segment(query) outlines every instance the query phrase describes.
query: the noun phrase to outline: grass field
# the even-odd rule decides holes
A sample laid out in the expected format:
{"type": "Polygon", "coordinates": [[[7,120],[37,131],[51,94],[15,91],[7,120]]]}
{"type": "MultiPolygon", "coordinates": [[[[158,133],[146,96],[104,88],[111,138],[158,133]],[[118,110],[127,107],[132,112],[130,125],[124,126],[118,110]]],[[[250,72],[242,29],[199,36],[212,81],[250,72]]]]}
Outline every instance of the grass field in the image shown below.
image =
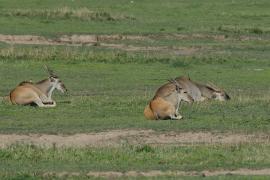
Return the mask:
{"type": "MultiPolygon", "coordinates": [[[[124,0],[98,1],[71,0],[67,1],[8,0],[0,0],[0,82],[0,97],[6,96],[20,81],[29,80],[38,81],[47,77],[44,65],[48,65],[58,74],[69,90],[68,94],[55,93],[54,97],[58,107],[50,109],[42,109],[25,106],[14,106],[0,102],[0,134],[62,134],[67,135],[81,133],[91,133],[123,129],[138,130],[153,130],[158,133],[202,132],[242,134],[264,134],[268,136],[270,131],[270,78],[270,40],[269,1],[263,0],[216,1],[212,0],[198,1],[194,0],[186,1],[177,0],[163,1],[159,0],[129,1],[124,0]],[[211,101],[191,104],[182,104],[180,110],[185,119],[178,121],[147,121],[143,116],[143,109],[153,96],[156,89],[168,80],[169,78],[187,74],[194,80],[204,82],[212,82],[225,89],[233,100],[226,102],[211,101]],[[60,41],[63,36],[75,34],[107,35],[110,36],[91,43],[60,41]],[[16,41],[6,35],[37,35],[43,37],[38,40],[16,41]]],[[[234,170],[243,168],[257,170],[270,168],[269,155],[269,138],[263,143],[250,142],[241,144],[201,144],[174,146],[166,145],[154,146],[146,144],[132,145],[128,144],[118,147],[96,147],[72,148],[40,147],[33,145],[14,145],[0,149],[0,179],[46,178],[65,179],[67,176],[59,176],[61,172],[77,172],[77,175],[66,175],[72,179],[85,179],[92,178],[87,173],[93,171],[97,172],[160,171],[177,171],[192,172],[234,170]],[[48,177],[45,173],[52,173],[48,177]]],[[[248,176],[225,176],[220,174],[215,177],[207,177],[207,179],[244,179],[248,176]]],[[[160,179],[175,178],[180,175],[157,175],[151,176],[160,179]]],[[[199,179],[201,174],[183,176],[182,179],[199,179]]],[[[262,175],[249,178],[265,179],[270,178],[262,175]]],[[[137,178],[130,176],[123,176],[117,178],[137,178]]],[[[152,178],[140,176],[140,178],[152,178]]]]}
{"type": "Polygon", "coordinates": [[[200,32],[213,33],[227,31],[250,33],[254,33],[269,32],[269,1],[265,0],[255,1],[251,0],[247,2],[246,0],[232,1],[218,1],[208,0],[200,2],[196,0],[184,1],[173,0],[167,1],[158,0],[154,2],[151,0],[139,0],[135,1],[125,0],[114,0],[110,1],[102,0],[94,0],[90,2],[86,0],[75,1],[69,0],[60,0],[56,2],[52,0],[43,1],[31,0],[24,1],[12,0],[11,1],[1,0],[1,14],[0,21],[3,25],[0,32],[8,34],[11,32],[18,34],[39,34],[54,35],[60,33],[121,33],[176,33],[181,32],[189,33],[200,32]]]}
{"type": "Polygon", "coordinates": [[[232,57],[213,57],[174,57],[165,59],[157,57],[158,55],[131,54],[123,52],[103,51],[87,48],[70,48],[67,57],[61,53],[66,50],[61,47],[47,47],[45,52],[41,50],[45,47],[31,47],[16,47],[10,55],[3,58],[1,66],[1,76],[7,80],[2,80],[1,95],[7,95],[12,88],[20,81],[30,79],[37,81],[47,76],[46,72],[43,67],[44,63],[50,65],[64,81],[69,90],[69,94],[65,95],[57,94],[55,99],[59,100],[59,105],[53,109],[40,109],[29,107],[12,106],[1,104],[1,121],[0,131],[4,133],[27,133],[31,132],[56,133],[69,133],[99,131],[108,129],[131,128],[184,131],[195,130],[212,130],[241,132],[252,131],[259,132],[264,131],[269,132],[269,86],[269,67],[267,59],[258,60],[250,59],[239,59],[232,57]],[[212,81],[225,89],[232,97],[232,101],[225,103],[215,102],[195,103],[191,105],[183,104],[182,112],[185,118],[183,121],[170,121],[156,122],[146,121],[143,116],[143,109],[153,95],[155,90],[169,78],[180,75],[188,75],[194,79],[205,82],[212,81]],[[50,56],[43,59],[34,59],[42,57],[44,53],[57,55],[52,61],[50,56]],[[81,52],[91,52],[84,57],[75,56],[81,52]],[[38,49],[39,53],[31,57],[32,52],[38,49]],[[15,53],[21,54],[21,51],[25,51],[21,58],[15,53]],[[61,103],[61,101],[70,101],[70,103],[61,103]]]}

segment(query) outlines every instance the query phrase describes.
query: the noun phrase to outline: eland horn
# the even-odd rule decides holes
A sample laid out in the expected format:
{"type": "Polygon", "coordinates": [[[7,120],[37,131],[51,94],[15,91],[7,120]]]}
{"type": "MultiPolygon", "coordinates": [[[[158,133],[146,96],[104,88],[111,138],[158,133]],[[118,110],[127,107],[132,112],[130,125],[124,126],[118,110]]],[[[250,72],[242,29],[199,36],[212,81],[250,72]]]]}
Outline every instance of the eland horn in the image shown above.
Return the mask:
{"type": "Polygon", "coordinates": [[[46,69],[50,76],[56,76],[56,75],[52,69],[51,69],[46,65],[44,65],[45,70],[46,69]]]}

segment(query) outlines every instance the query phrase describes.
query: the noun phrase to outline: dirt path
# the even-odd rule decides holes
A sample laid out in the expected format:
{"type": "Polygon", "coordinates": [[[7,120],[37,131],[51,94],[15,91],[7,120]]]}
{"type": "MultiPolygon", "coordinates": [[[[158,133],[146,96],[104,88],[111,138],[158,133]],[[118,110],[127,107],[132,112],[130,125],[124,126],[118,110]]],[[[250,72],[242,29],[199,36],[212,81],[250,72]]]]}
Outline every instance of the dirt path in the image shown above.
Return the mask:
{"type": "Polygon", "coordinates": [[[261,175],[259,176],[266,175],[264,176],[270,175],[270,169],[248,169],[240,168],[242,169],[232,170],[225,170],[207,171],[209,170],[201,171],[159,171],[157,170],[144,172],[134,171],[121,172],[113,171],[96,172],[94,171],[89,172],[86,174],[82,174],[78,172],[62,172],[52,173],[54,172],[49,173],[45,173],[44,176],[56,176],[60,177],[71,176],[80,176],[101,177],[107,178],[128,177],[137,177],[142,176],[147,177],[168,176],[173,176],[171,177],[180,176],[200,176],[204,177],[207,176],[234,175],[252,176],[252,175],[256,176],[261,175]]]}
{"type": "Polygon", "coordinates": [[[69,36],[65,35],[52,39],[41,36],[27,35],[6,35],[0,34],[0,42],[4,42],[10,44],[45,45],[55,45],[78,46],[97,46],[112,49],[117,49],[127,51],[148,51],[163,52],[172,53],[178,55],[190,55],[195,53],[201,50],[201,48],[189,47],[178,47],[156,46],[143,46],[128,45],[124,43],[121,43],[121,40],[139,41],[143,41],[151,38],[148,36],[126,35],[73,35],[69,36]],[[118,41],[116,43],[111,41],[118,41]]]}
{"type": "Polygon", "coordinates": [[[21,135],[13,134],[0,134],[0,148],[4,148],[13,144],[32,144],[43,147],[50,147],[54,146],[59,147],[84,147],[88,146],[93,147],[120,146],[126,144],[132,144],[136,145],[140,144],[159,145],[185,145],[208,144],[228,144],[251,143],[270,143],[270,135],[264,134],[241,134],[221,133],[199,132],[186,132],[182,133],[176,132],[159,133],[152,130],[130,130],[127,129],[123,130],[116,130],[104,132],[96,133],[81,134],[69,135],[60,135],[38,134],[21,135]]]}
{"type": "Polygon", "coordinates": [[[146,41],[151,42],[163,39],[170,40],[183,40],[208,39],[218,41],[233,41],[237,40],[244,41],[257,40],[261,41],[263,39],[261,37],[251,36],[247,36],[231,37],[229,38],[224,35],[198,34],[168,34],[160,35],[156,34],[144,35],[123,35],[119,34],[111,35],[92,35],[94,34],[86,35],[63,35],[58,37],[52,38],[47,38],[42,36],[30,35],[8,35],[0,34],[0,42],[4,42],[9,44],[48,45],[55,45],[78,46],[97,46],[110,49],[117,49],[125,51],[138,51],[159,52],[172,54],[179,55],[191,55],[204,52],[205,53],[212,50],[207,47],[196,47],[162,46],[158,46],[136,45],[126,44],[123,40],[128,40],[129,42],[146,41]]]}
{"type": "Polygon", "coordinates": [[[31,35],[8,35],[0,34],[0,42],[4,42],[12,44],[30,44],[53,45],[74,45],[91,44],[98,45],[95,43],[99,42],[118,41],[124,40],[135,41],[148,41],[164,39],[182,40],[191,39],[210,39],[218,41],[235,40],[235,38],[242,41],[257,40],[262,40],[262,37],[253,36],[249,36],[229,37],[224,36],[226,35],[196,34],[168,34],[160,35],[156,34],[144,35],[123,35],[119,34],[109,35],[96,35],[92,34],[86,35],[63,35],[58,37],[52,38],[47,38],[43,36],[31,35]]]}
{"type": "Polygon", "coordinates": [[[174,40],[201,39],[208,39],[218,41],[231,41],[238,40],[236,41],[263,40],[259,37],[247,36],[234,37],[229,38],[224,35],[198,34],[181,34],[147,35],[119,35],[121,34],[111,35],[64,35],[53,38],[47,38],[42,36],[30,35],[8,35],[0,34],[0,42],[4,42],[10,44],[16,44],[39,45],[49,45],[82,46],[96,46],[104,48],[112,49],[116,49],[126,51],[139,51],[156,52],[167,53],[177,55],[191,55],[211,51],[208,47],[196,47],[162,46],[158,46],[136,45],[126,44],[123,40],[127,40],[130,42],[134,41],[135,42],[141,41],[151,42],[164,39],[169,40],[174,40]]]}

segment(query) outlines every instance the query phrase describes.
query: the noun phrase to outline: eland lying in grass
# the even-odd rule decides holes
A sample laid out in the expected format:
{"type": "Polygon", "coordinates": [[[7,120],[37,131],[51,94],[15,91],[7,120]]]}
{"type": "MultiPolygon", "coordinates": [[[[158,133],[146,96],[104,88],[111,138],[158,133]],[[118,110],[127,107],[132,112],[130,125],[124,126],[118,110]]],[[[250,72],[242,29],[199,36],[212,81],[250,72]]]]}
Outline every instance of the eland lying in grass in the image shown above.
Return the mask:
{"type": "Polygon", "coordinates": [[[54,107],[56,106],[56,102],[52,99],[52,94],[55,89],[59,90],[63,93],[67,91],[66,87],[56,74],[46,66],[45,67],[49,73],[49,77],[36,83],[34,83],[30,81],[24,81],[19,84],[15,89],[10,92],[10,100],[12,104],[23,105],[36,105],[40,107],[54,107]]]}
{"type": "Polygon", "coordinates": [[[222,89],[218,87],[211,83],[205,85],[203,84],[192,81],[189,77],[181,76],[182,77],[177,77],[176,80],[188,93],[194,100],[195,101],[203,101],[209,99],[215,99],[221,101],[223,101],[230,100],[230,96],[222,89]]]}
{"type": "Polygon", "coordinates": [[[160,87],[156,92],[154,97],[146,107],[145,106],[144,115],[145,117],[150,120],[166,119],[170,119],[177,120],[182,119],[182,117],[179,113],[179,107],[180,103],[182,100],[188,102],[193,102],[193,98],[188,94],[186,90],[185,91],[177,81],[173,79],[174,80],[170,80],[170,82],[160,87]]]}

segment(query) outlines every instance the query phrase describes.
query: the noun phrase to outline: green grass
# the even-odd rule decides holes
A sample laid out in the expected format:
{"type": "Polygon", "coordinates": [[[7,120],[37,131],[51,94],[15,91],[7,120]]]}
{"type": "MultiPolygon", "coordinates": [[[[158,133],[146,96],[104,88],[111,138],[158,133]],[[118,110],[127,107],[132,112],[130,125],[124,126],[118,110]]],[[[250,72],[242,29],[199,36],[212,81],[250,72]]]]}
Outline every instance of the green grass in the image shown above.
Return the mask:
{"type": "MultiPolygon", "coordinates": [[[[73,59],[80,51],[75,49],[75,56],[71,50],[67,56],[61,48],[57,50],[53,49],[56,55],[53,60],[49,60],[51,56],[35,60],[33,54],[26,51],[25,55],[18,57],[15,50],[12,54],[1,59],[0,74],[1,82],[0,95],[4,96],[21,81],[30,79],[37,81],[47,77],[47,73],[42,69],[45,63],[54,69],[64,82],[69,90],[69,95],[63,95],[56,93],[55,98],[58,103],[57,107],[52,109],[42,109],[30,107],[16,106],[1,104],[0,132],[5,133],[25,133],[32,132],[55,133],[68,133],[102,131],[111,129],[128,128],[148,129],[149,128],[161,131],[173,130],[178,131],[202,131],[269,132],[269,97],[268,93],[269,87],[269,62],[263,59],[261,61],[241,59],[237,60],[231,57],[223,59],[208,57],[174,57],[165,59],[139,54],[120,53],[108,51],[100,52],[90,52],[87,57],[81,56],[73,59]],[[233,99],[225,103],[215,102],[195,103],[191,105],[184,104],[181,111],[186,119],[179,121],[146,121],[143,116],[143,109],[152,97],[156,89],[171,77],[188,75],[195,80],[205,82],[211,81],[224,88],[233,99]],[[60,103],[64,101],[69,101],[72,103],[60,103]]],[[[50,49],[44,54],[55,54],[50,49]]]]}
{"type": "Polygon", "coordinates": [[[0,22],[2,25],[0,33],[25,34],[42,34],[49,35],[75,33],[136,33],[153,33],[157,34],[161,33],[204,32],[220,32],[256,34],[269,34],[270,29],[269,25],[269,1],[265,0],[255,1],[249,1],[243,0],[233,1],[219,0],[221,1],[207,0],[200,2],[196,0],[185,1],[173,0],[168,1],[156,0],[135,0],[132,4],[130,0],[114,0],[110,1],[102,0],[95,0],[89,1],[85,0],[77,1],[71,1],[61,0],[57,1],[49,0],[44,1],[32,0],[18,1],[20,0],[0,0],[0,22]],[[94,18],[87,18],[92,16],[88,16],[90,11],[99,15],[94,18]],[[107,16],[98,16],[103,13],[107,16]],[[86,10],[81,13],[83,7],[86,10]],[[73,14],[81,14],[78,16],[73,14]]]}
{"type": "Polygon", "coordinates": [[[198,146],[176,147],[162,147],[140,146],[123,146],[119,148],[83,148],[79,149],[69,148],[60,149],[50,148],[40,148],[33,146],[13,146],[0,150],[0,161],[1,159],[0,172],[12,173],[16,168],[16,172],[24,172],[31,173],[35,172],[38,174],[44,172],[77,172],[86,173],[90,171],[118,171],[123,172],[131,170],[138,171],[158,170],[165,171],[171,170],[188,171],[216,170],[229,169],[248,168],[253,169],[268,168],[270,164],[269,157],[269,153],[270,149],[269,145],[255,144],[244,144],[240,145],[206,145],[198,146]]]}

